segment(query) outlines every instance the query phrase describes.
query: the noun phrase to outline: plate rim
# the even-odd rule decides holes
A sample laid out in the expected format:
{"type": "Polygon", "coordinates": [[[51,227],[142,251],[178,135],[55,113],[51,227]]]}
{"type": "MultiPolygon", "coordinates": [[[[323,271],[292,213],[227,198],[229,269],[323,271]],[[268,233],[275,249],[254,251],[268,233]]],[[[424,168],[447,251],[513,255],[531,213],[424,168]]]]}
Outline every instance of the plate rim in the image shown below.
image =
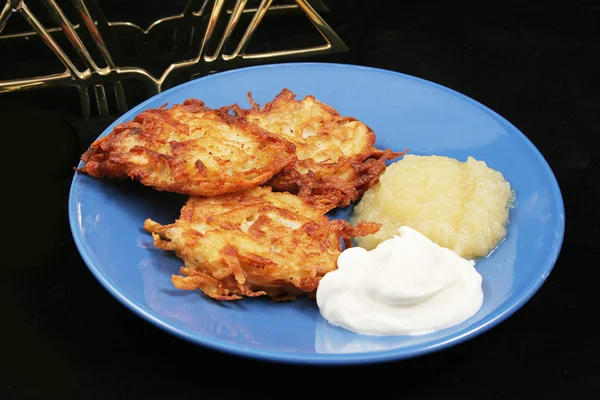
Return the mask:
{"type": "MultiPolygon", "coordinates": [[[[71,182],[68,200],[68,214],[71,233],[79,254],[92,274],[109,293],[136,315],[175,336],[214,351],[220,351],[231,355],[271,362],[318,365],[356,365],[396,361],[420,356],[460,344],[485,332],[511,316],[525,305],[541,287],[553,270],[561,251],[565,233],[565,209],[561,190],[553,170],[539,150],[524,133],[509,121],[490,108],[472,98],[446,86],[421,78],[400,72],[380,68],[349,64],[318,62],[286,62],[246,67],[221,72],[195,79],[173,87],[143,101],[120,116],[97,136],[95,140],[107,135],[117,125],[137,114],[144,107],[158,98],[190,86],[200,85],[206,80],[219,79],[230,74],[244,73],[249,70],[279,68],[330,68],[355,69],[369,73],[387,74],[392,77],[410,80],[434,87],[471,104],[514,132],[536,158],[550,184],[551,198],[555,200],[557,216],[552,251],[547,254],[542,263],[543,267],[539,272],[539,276],[526,287],[522,295],[503,308],[506,299],[497,310],[497,315],[483,323],[468,327],[451,336],[436,340],[434,343],[427,343],[401,348],[359,353],[327,354],[309,354],[257,349],[208,337],[200,333],[195,333],[173,322],[167,322],[154,312],[130,299],[108,275],[94,263],[87,251],[85,242],[79,222],[76,198],[80,178],[75,172],[71,182]]],[[[77,169],[84,164],[80,159],[77,169]]]]}

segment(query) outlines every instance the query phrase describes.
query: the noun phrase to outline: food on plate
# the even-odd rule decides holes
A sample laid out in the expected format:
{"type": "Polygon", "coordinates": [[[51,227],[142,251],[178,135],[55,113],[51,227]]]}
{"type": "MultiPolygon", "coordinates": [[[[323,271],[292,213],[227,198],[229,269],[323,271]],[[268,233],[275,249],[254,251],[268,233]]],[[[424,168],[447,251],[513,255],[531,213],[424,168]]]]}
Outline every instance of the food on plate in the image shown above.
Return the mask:
{"type": "Polygon", "coordinates": [[[481,278],[467,259],[487,254],[504,236],[512,191],[502,175],[470,157],[465,163],[442,156],[423,157],[408,155],[386,169],[386,163],[407,153],[375,148],[375,133],[360,120],[341,116],[335,109],[309,95],[298,101],[292,92],[284,88],[274,100],[261,107],[249,95],[250,110],[234,105],[211,110],[200,100],[189,99],[180,104],[143,111],[131,121],[116,126],[110,134],[98,140],[82,155],[83,167],[78,170],[95,177],[131,178],[155,189],[190,195],[176,222],[163,225],[149,218],[143,223],[158,249],[175,252],[184,265],[172,277],[173,286],[183,290],[199,290],[216,300],[237,300],[246,297],[267,296],[277,301],[292,300],[301,295],[315,296],[322,313],[330,322],[364,334],[420,334],[456,324],[473,315],[482,304],[481,278]],[[352,215],[353,225],[343,220],[330,220],[325,213],[352,204],[362,196],[352,215]],[[352,248],[353,237],[363,248],[352,248]]]}
{"type": "Polygon", "coordinates": [[[277,135],[272,134],[238,117],[206,107],[202,101],[189,99],[182,104],[145,110],[130,121],[116,126],[110,134],[95,141],[82,157],[84,166],[78,170],[95,177],[120,178],[131,178],[156,189],[184,194],[212,196],[253,187],[264,183],[296,158],[294,145],[277,135]]]}
{"type": "Polygon", "coordinates": [[[338,269],[330,272],[321,279],[316,295],[317,303],[321,313],[328,322],[360,334],[377,335],[417,335],[429,333],[459,324],[474,315],[481,307],[483,302],[482,277],[475,269],[473,263],[459,256],[451,250],[439,246],[417,231],[407,226],[401,226],[392,238],[384,241],[371,251],[357,246],[344,250],[338,258],[338,269]]]}
{"type": "Polygon", "coordinates": [[[358,245],[368,250],[375,248],[378,244],[392,237],[398,226],[410,226],[423,234],[441,246],[451,249],[460,256],[466,258],[475,258],[487,255],[505,236],[509,210],[514,195],[510,185],[499,172],[488,167],[485,162],[469,157],[465,163],[445,156],[428,156],[406,155],[400,160],[389,166],[380,178],[380,182],[368,191],[364,195],[354,209],[351,221],[355,222],[363,220],[380,222],[382,226],[380,230],[374,234],[357,239],[358,245]]]}
{"type": "Polygon", "coordinates": [[[376,232],[379,227],[377,223],[361,222],[356,227],[343,220],[329,220],[325,215],[327,207],[311,205],[301,198],[289,193],[273,192],[270,187],[262,186],[242,191],[207,198],[191,196],[181,211],[179,219],[172,224],[162,225],[150,219],[145,220],[144,228],[152,234],[155,246],[164,250],[173,250],[184,264],[180,271],[182,275],[174,275],[171,280],[177,288],[187,290],[199,289],[212,298],[222,300],[235,300],[247,296],[251,297],[265,295],[277,300],[294,299],[297,295],[314,293],[322,277],[327,273],[337,268],[336,261],[342,250],[341,240],[376,232]]]}
{"type": "Polygon", "coordinates": [[[341,116],[335,109],[309,95],[301,100],[295,100],[296,95],[287,89],[283,89],[274,100],[261,107],[248,95],[252,108],[243,109],[237,105],[226,108],[233,110],[235,114],[293,143],[296,148],[297,162],[289,164],[267,183],[275,190],[295,193],[311,202],[318,202],[331,208],[347,206],[375,184],[386,167],[386,160],[397,158],[404,153],[378,149],[374,146],[376,137],[373,131],[362,122],[354,118],[341,116]]]}

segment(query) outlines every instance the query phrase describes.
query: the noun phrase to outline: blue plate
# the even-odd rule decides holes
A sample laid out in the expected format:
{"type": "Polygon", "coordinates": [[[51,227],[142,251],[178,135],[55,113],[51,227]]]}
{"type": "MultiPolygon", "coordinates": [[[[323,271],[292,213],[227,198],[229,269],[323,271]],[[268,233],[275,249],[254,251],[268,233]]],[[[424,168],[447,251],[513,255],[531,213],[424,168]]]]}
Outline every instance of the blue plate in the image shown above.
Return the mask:
{"type": "MultiPolygon", "coordinates": [[[[171,283],[171,274],[177,273],[181,263],[174,255],[154,248],[151,238],[142,228],[144,220],[149,217],[161,223],[173,223],[186,196],[154,191],[135,182],[92,178],[83,174],[75,174],[69,198],[69,218],[74,239],[83,259],[93,274],[107,290],[132,311],[161,328],[191,342],[238,355],[283,362],[315,364],[354,364],[401,359],[442,349],[474,337],[504,320],[527,302],[547,278],[559,254],[564,234],[564,207],[557,181],[542,155],[520,131],[499,115],[468,97],[436,84],[395,72],[348,65],[309,63],[292,63],[245,68],[208,76],[171,89],[144,102],[123,115],[101,135],[106,135],[118,124],[131,119],[142,110],[180,102],[188,98],[201,98],[211,108],[237,103],[247,105],[246,93],[251,91],[259,105],[269,101],[285,87],[302,97],[310,94],[334,107],[343,115],[354,116],[369,125],[377,134],[377,147],[398,150],[409,148],[412,154],[451,156],[463,161],[470,155],[502,173],[516,191],[516,204],[510,215],[507,237],[493,253],[475,266],[483,276],[484,304],[477,314],[462,324],[431,334],[419,336],[373,337],[355,334],[330,325],[322,318],[314,301],[303,299],[286,303],[274,303],[264,297],[234,302],[214,302],[200,293],[175,290],[171,283]]],[[[348,218],[349,210],[335,212],[336,217],[348,218]]]]}

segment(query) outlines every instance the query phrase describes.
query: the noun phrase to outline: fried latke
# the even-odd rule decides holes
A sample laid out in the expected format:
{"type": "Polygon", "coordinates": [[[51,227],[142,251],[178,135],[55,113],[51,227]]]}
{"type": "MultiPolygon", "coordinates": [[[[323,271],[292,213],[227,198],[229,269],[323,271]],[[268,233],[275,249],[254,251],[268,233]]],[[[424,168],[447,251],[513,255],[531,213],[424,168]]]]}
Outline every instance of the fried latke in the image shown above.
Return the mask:
{"type": "Polygon", "coordinates": [[[275,190],[295,193],[311,202],[321,203],[331,208],[347,206],[378,182],[379,176],[385,169],[387,160],[401,156],[404,152],[383,151],[375,147],[375,134],[367,125],[352,117],[343,117],[333,108],[309,95],[301,100],[295,100],[296,95],[287,89],[283,89],[275,99],[261,108],[248,92],[251,109],[243,109],[236,104],[230,107],[236,115],[242,116],[250,122],[291,142],[296,146],[297,163],[291,163],[266,183],[275,190]]]}
{"type": "Polygon", "coordinates": [[[270,133],[233,115],[208,108],[199,100],[188,99],[182,104],[145,110],[132,121],[117,125],[110,134],[97,140],[81,157],[85,165],[78,170],[95,177],[130,178],[159,190],[202,196],[211,196],[241,190],[263,184],[295,158],[295,146],[279,136],[270,133]]]}
{"type": "Polygon", "coordinates": [[[152,234],[155,246],[164,250],[173,250],[184,263],[180,270],[182,275],[173,275],[172,280],[175,287],[185,290],[199,289],[212,298],[222,300],[236,300],[246,296],[268,295],[275,300],[291,300],[302,294],[314,294],[320,280],[326,273],[337,268],[337,259],[342,250],[341,238],[348,243],[351,238],[376,232],[381,225],[364,221],[355,227],[343,220],[329,220],[325,215],[327,208],[309,205],[302,198],[288,193],[272,192],[270,187],[262,186],[243,191],[206,198],[191,196],[181,211],[180,217],[174,224],[162,225],[150,219],[145,220],[144,228],[152,234]]]}

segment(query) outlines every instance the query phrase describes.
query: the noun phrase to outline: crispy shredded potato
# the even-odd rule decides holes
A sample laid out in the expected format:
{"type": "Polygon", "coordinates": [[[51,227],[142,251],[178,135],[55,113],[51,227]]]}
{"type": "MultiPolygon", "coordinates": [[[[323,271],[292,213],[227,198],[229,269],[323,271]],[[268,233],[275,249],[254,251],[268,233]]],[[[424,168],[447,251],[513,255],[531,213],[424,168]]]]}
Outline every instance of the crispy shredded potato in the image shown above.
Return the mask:
{"type": "Polygon", "coordinates": [[[209,297],[220,300],[236,300],[245,297],[268,296],[277,301],[292,300],[301,295],[314,296],[320,280],[325,274],[337,268],[337,259],[342,250],[342,240],[349,248],[352,238],[377,233],[380,223],[362,221],[354,226],[343,220],[330,220],[325,214],[334,208],[348,206],[378,182],[387,162],[404,154],[375,148],[375,133],[365,124],[352,117],[343,117],[334,109],[310,96],[298,101],[290,90],[284,89],[275,99],[261,108],[248,92],[251,109],[243,109],[236,104],[212,110],[199,100],[189,99],[180,104],[143,111],[131,121],[116,126],[110,134],[95,141],[81,157],[84,164],[78,171],[100,178],[132,179],[155,189],[190,195],[177,220],[164,226],[148,218],[143,227],[151,233],[156,247],[173,252],[184,262],[179,275],[172,275],[173,286],[183,290],[199,289],[209,297]]]}
{"type": "Polygon", "coordinates": [[[206,198],[191,196],[181,211],[180,217],[174,224],[162,225],[150,219],[145,220],[144,228],[152,234],[155,246],[164,250],[173,250],[184,263],[179,275],[172,276],[173,285],[180,289],[189,290],[201,289],[208,297],[220,300],[237,300],[245,296],[249,297],[267,295],[276,300],[293,300],[297,295],[314,293],[321,278],[328,272],[337,268],[337,259],[342,250],[341,238],[349,245],[351,238],[377,232],[380,226],[376,223],[362,222],[355,227],[342,220],[331,221],[324,215],[329,207],[319,207],[306,203],[302,198],[288,193],[272,192],[270,187],[261,186],[243,191],[206,198]]]}
{"type": "Polygon", "coordinates": [[[378,182],[379,177],[386,167],[386,161],[399,157],[405,153],[380,150],[374,147],[376,136],[368,126],[354,118],[341,116],[335,109],[311,96],[307,96],[301,100],[295,100],[295,94],[284,88],[275,99],[261,108],[248,92],[251,109],[244,109],[236,105],[225,107],[224,111],[232,110],[237,115],[293,143],[296,148],[297,162],[288,164],[285,168],[266,183],[279,191],[286,191],[297,194],[310,202],[323,204],[331,208],[347,206],[378,182]]]}
{"type": "Polygon", "coordinates": [[[189,99],[182,104],[143,111],[134,120],[116,126],[110,134],[94,142],[89,150],[83,154],[82,160],[85,164],[79,171],[95,177],[122,178],[131,178],[156,189],[184,194],[211,196],[241,190],[263,184],[296,158],[294,145],[277,135],[272,134],[238,117],[205,107],[202,101],[189,99]]]}

